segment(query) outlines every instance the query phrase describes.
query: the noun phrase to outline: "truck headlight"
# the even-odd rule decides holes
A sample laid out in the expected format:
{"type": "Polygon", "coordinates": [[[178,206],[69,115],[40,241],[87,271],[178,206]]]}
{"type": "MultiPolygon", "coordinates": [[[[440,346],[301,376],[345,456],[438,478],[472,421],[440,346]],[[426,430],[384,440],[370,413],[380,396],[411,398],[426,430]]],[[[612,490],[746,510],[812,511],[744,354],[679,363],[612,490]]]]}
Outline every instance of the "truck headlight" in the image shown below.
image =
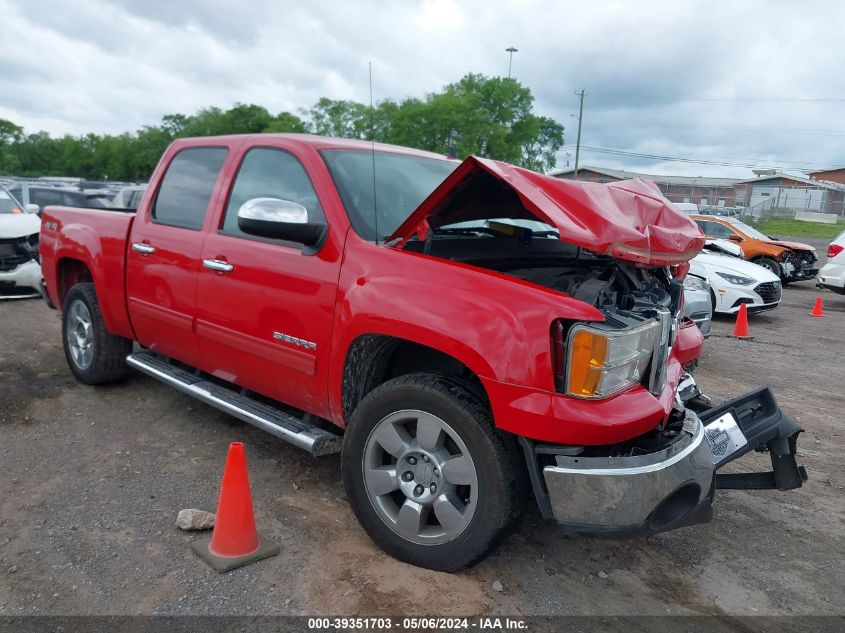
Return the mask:
{"type": "Polygon", "coordinates": [[[752,284],[755,280],[751,278],[745,276],[739,275],[720,272],[715,273],[733,285],[738,285],[743,286],[752,284]]]}
{"type": "Polygon", "coordinates": [[[704,279],[691,275],[687,275],[684,279],[684,288],[688,290],[699,291],[705,291],[705,292],[709,290],[708,285],[704,279]]]}
{"type": "Polygon", "coordinates": [[[565,373],[559,383],[567,395],[583,398],[605,398],[640,383],[651,358],[660,335],[660,325],[656,320],[631,329],[616,331],[579,323],[570,329],[566,346],[565,373]]]}

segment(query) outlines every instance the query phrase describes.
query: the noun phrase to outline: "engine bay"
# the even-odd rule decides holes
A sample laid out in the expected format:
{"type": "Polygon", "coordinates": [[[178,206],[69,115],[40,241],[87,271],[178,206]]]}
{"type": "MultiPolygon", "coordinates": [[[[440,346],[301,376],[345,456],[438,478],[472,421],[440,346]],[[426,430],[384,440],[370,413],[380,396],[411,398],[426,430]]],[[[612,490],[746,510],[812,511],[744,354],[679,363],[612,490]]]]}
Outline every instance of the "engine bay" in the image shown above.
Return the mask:
{"type": "Polygon", "coordinates": [[[659,310],[668,310],[673,316],[678,313],[683,292],[682,282],[673,280],[666,267],[645,268],[570,245],[557,239],[534,238],[529,242],[506,237],[488,236],[482,239],[449,235],[435,237],[424,242],[410,242],[405,246],[410,250],[419,250],[431,255],[495,271],[560,292],[596,307],[610,319],[617,318],[622,326],[629,325],[631,316],[636,315],[639,319],[655,317],[659,310]]]}

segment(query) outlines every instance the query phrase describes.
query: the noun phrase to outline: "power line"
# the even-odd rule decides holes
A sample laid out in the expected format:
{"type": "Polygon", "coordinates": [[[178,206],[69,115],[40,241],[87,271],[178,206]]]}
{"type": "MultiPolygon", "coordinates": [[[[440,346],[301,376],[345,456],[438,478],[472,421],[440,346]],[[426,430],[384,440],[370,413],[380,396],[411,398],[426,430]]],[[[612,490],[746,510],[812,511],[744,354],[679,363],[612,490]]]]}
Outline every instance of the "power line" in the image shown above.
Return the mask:
{"type": "Polygon", "coordinates": [[[622,92],[593,90],[591,94],[597,94],[613,96],[620,96],[638,98],[704,101],[739,102],[785,102],[808,103],[838,103],[845,102],[845,97],[802,97],[780,96],[733,96],[699,95],[666,94],[652,93],[622,92]]]}
{"type": "Polygon", "coordinates": [[[834,167],[828,163],[816,163],[795,161],[791,162],[775,161],[757,158],[739,158],[713,157],[708,159],[700,158],[670,156],[637,152],[615,148],[587,146],[582,145],[580,150],[594,153],[641,158],[659,161],[688,163],[721,166],[753,168],[764,166],[775,166],[786,168],[800,169],[804,167],[834,167]],[[732,161],[750,161],[748,162],[730,162],[732,161]]]}
{"type": "Polygon", "coordinates": [[[772,127],[744,126],[716,125],[687,124],[683,123],[653,121],[647,120],[635,120],[613,121],[612,120],[602,125],[605,127],[615,125],[627,127],[647,127],[651,126],[662,127],[739,131],[755,131],[817,136],[845,136],[845,131],[800,129],[772,127]]]}

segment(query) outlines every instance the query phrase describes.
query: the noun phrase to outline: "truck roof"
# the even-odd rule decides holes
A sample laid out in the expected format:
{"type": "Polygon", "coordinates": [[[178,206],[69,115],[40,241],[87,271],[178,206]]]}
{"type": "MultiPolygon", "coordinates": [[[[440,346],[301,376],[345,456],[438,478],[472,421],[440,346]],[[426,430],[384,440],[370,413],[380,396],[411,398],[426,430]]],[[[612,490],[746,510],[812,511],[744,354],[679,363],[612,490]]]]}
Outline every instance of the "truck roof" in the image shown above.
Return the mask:
{"type": "Polygon", "coordinates": [[[350,139],[298,133],[260,133],[252,134],[195,137],[181,138],[174,141],[173,145],[177,147],[187,147],[199,145],[212,145],[216,142],[224,141],[229,142],[249,139],[271,144],[274,140],[314,147],[317,151],[329,149],[372,150],[406,154],[442,160],[450,160],[441,154],[395,145],[355,139],[350,139]]]}

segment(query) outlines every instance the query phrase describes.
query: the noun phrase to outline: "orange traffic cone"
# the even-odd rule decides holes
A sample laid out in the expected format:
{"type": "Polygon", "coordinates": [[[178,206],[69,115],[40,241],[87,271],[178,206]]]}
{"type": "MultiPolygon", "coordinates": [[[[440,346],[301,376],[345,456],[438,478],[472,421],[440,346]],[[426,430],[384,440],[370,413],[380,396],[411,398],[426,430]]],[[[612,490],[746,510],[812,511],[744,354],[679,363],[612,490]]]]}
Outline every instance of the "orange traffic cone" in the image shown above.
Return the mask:
{"type": "Polygon", "coordinates": [[[739,338],[750,338],[749,333],[747,310],[746,304],[744,303],[740,305],[733,334],[734,337],[739,338]]]}
{"type": "Polygon", "coordinates": [[[818,296],[815,302],[814,308],[809,314],[814,317],[824,317],[826,316],[823,312],[822,296],[818,296]]]}
{"type": "Polygon", "coordinates": [[[244,443],[238,442],[231,442],[229,449],[222,481],[213,533],[211,537],[194,542],[192,546],[195,552],[216,571],[222,572],[231,570],[279,553],[279,548],[262,539],[256,529],[249,483],[244,443]]]}

